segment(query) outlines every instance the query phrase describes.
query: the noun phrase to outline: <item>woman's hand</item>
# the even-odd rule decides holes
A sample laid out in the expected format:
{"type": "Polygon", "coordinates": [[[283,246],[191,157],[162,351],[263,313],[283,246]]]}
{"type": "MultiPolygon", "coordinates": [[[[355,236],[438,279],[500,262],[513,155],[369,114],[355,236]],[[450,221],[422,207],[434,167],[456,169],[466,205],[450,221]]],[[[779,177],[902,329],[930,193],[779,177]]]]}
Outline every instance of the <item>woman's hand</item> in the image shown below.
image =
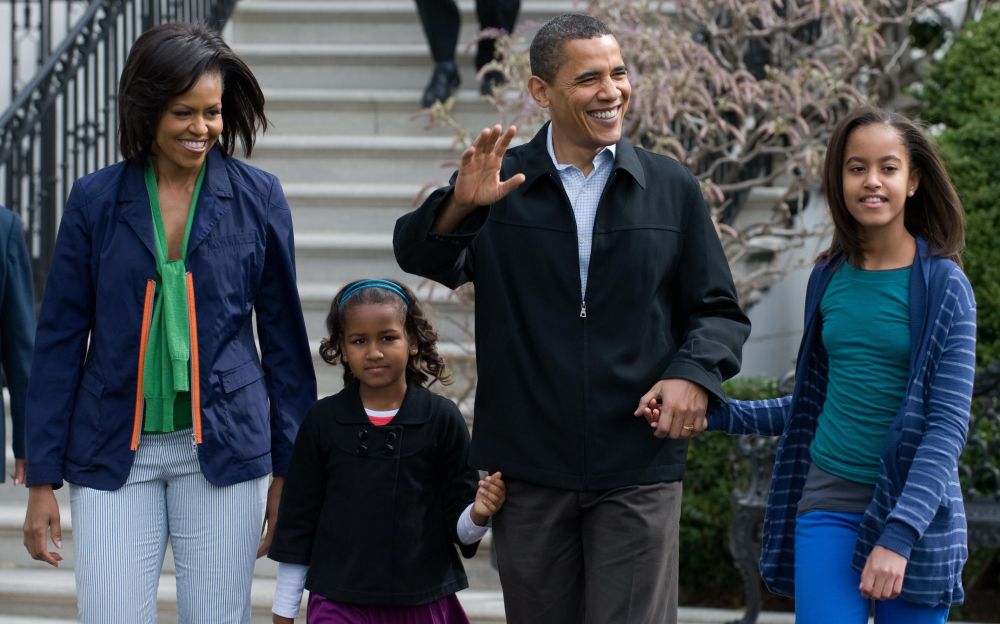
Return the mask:
{"type": "Polygon", "coordinates": [[[908,561],[901,555],[881,546],[875,546],[869,556],[861,575],[860,592],[864,598],[875,600],[889,600],[898,597],[901,592],[905,571],[908,561]]]}
{"type": "Polygon", "coordinates": [[[13,478],[13,485],[24,485],[26,482],[26,468],[24,459],[15,459],[15,468],[13,478]]]}
{"type": "Polygon", "coordinates": [[[47,538],[50,532],[52,542],[57,549],[62,549],[59,507],[51,485],[38,485],[29,488],[29,498],[23,530],[24,537],[23,542],[25,547],[33,559],[46,562],[57,568],[62,558],[59,552],[47,551],[47,538]]]}
{"type": "Polygon", "coordinates": [[[268,490],[267,496],[265,517],[261,531],[262,537],[257,553],[257,558],[261,558],[268,553],[272,541],[277,520],[280,500],[284,481],[284,477],[274,477],[272,480],[268,490]]]}

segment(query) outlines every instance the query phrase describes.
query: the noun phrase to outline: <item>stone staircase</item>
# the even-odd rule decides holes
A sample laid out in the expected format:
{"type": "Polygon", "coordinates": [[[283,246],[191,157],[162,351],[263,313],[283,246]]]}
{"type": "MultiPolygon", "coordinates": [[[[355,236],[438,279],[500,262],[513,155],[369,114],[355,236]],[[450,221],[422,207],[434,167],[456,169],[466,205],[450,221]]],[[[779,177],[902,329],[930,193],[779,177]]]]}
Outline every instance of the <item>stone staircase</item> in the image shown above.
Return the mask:
{"type": "MultiPolygon", "coordinates": [[[[419,99],[433,66],[413,0],[242,0],[225,32],[234,49],[248,62],[265,91],[272,128],[260,139],[250,162],[280,177],[295,220],[299,287],[310,337],[318,346],[331,298],[344,283],[362,277],[392,277],[419,288],[422,281],[399,270],[392,253],[391,239],[394,220],[414,207],[423,192],[447,181],[461,152],[448,128],[427,129],[428,118],[420,113],[419,99]]],[[[470,46],[478,30],[473,0],[461,0],[462,28],[456,57],[464,80],[453,109],[457,122],[474,132],[497,121],[495,108],[479,96],[470,46]]],[[[442,336],[442,351],[454,361],[470,351],[471,310],[457,302],[441,287],[418,294],[428,296],[437,318],[459,321],[435,324],[442,336]]],[[[524,0],[519,23],[544,19],[574,8],[573,0],[524,0]]],[[[329,394],[340,387],[341,370],[326,365],[316,357],[320,395],[329,394]]]]}

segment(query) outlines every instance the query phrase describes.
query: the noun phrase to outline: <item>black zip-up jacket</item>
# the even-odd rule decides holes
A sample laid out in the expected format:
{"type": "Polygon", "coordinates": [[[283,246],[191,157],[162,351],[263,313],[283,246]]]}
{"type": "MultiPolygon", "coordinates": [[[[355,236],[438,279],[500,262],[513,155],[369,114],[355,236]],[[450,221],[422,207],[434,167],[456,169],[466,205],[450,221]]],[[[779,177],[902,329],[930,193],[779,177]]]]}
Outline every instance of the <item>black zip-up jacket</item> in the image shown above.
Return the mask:
{"type": "Polygon", "coordinates": [[[398,219],[393,239],[396,258],[402,268],[453,288],[470,281],[475,284],[475,317],[478,378],[471,465],[503,472],[504,476],[560,489],[591,490],[682,479],[687,445],[685,441],[655,439],[646,420],[632,416],[642,395],[660,379],[683,378],[699,384],[714,398],[722,399],[721,381],[738,372],[742,347],[751,326],[738,304],[730,270],[696,179],[677,161],[633,146],[623,138],[617,145],[614,167],[599,203],[594,227],[586,299],[581,296],[576,226],[572,209],[546,147],[545,125],[530,143],[509,149],[503,161],[501,180],[521,171],[527,180],[497,204],[477,210],[450,236],[434,235],[430,228],[454,187],[439,188],[415,211],[398,219]]]}

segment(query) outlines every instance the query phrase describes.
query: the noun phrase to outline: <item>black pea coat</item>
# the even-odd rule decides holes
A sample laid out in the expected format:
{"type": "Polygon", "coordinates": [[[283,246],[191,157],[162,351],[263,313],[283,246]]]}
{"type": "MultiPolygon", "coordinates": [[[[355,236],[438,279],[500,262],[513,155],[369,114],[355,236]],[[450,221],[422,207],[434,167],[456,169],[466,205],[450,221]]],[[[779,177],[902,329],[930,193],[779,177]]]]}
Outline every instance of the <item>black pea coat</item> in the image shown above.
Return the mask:
{"type": "Polygon", "coordinates": [[[310,566],[305,587],[333,601],[375,605],[419,605],[453,594],[469,585],[455,545],[465,557],[473,557],[479,544],[460,546],[456,529],[459,516],[474,498],[478,475],[468,464],[469,432],[463,417],[453,402],[411,383],[399,412],[388,426],[371,426],[362,405],[357,382],[337,394],[317,401],[309,410],[300,429],[282,495],[278,521],[269,557],[277,561],[310,566]]]}

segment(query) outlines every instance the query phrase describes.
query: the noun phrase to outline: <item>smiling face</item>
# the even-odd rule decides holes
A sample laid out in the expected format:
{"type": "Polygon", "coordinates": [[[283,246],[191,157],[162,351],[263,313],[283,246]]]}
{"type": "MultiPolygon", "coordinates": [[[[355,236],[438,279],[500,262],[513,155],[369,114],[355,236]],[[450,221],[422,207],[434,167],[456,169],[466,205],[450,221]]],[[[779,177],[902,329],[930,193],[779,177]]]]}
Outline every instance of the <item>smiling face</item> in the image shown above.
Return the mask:
{"type": "Polygon", "coordinates": [[[151,153],[159,173],[176,173],[200,170],[209,151],[216,143],[223,130],[222,103],[222,77],[216,73],[206,73],[186,92],[170,100],[158,121],[151,153]]]}
{"type": "Polygon", "coordinates": [[[353,375],[360,382],[362,399],[372,398],[389,399],[397,398],[401,401],[406,391],[406,370],[409,357],[416,354],[416,343],[412,344],[405,330],[403,312],[397,304],[361,303],[345,309],[343,320],[343,356],[353,375]]]}
{"type": "Polygon", "coordinates": [[[911,167],[909,156],[898,132],[887,124],[877,123],[859,127],[852,131],[846,142],[843,167],[843,193],[847,210],[858,224],[867,239],[886,233],[905,233],[904,212],[907,198],[916,190],[918,179],[911,167]]]}
{"type": "Polygon", "coordinates": [[[564,42],[562,52],[562,62],[552,82],[548,83],[538,76],[532,76],[529,81],[529,89],[540,106],[549,109],[552,122],[553,147],[560,162],[571,163],[588,173],[595,155],[605,147],[616,144],[621,137],[623,119],[628,107],[631,91],[627,70],[617,41],[611,34],[587,39],[575,39],[564,42]]]}

